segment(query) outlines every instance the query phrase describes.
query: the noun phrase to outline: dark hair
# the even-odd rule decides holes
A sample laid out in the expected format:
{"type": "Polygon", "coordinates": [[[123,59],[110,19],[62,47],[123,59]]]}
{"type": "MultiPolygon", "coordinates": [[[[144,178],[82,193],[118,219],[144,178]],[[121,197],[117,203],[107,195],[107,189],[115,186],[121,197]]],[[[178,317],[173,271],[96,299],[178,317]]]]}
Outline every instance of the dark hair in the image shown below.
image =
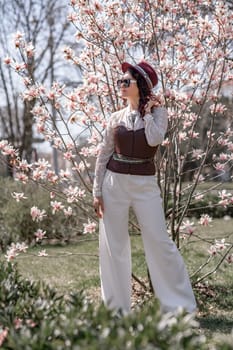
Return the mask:
{"type": "Polygon", "coordinates": [[[144,117],[145,113],[145,106],[150,98],[151,96],[151,90],[148,86],[145,80],[137,71],[132,68],[129,68],[128,70],[132,76],[137,82],[137,84],[139,91],[139,102],[138,111],[139,111],[142,118],[144,117]]]}

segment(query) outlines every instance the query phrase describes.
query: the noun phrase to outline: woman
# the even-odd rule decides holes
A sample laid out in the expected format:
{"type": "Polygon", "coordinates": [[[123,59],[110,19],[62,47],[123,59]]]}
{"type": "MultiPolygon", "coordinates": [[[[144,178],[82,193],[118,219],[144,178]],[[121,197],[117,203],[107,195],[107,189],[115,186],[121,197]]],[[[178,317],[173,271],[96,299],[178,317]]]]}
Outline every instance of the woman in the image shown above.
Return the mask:
{"type": "Polygon", "coordinates": [[[187,272],[182,258],[174,242],[168,237],[160,193],[155,177],[154,157],[158,146],[163,140],[167,127],[167,113],[164,108],[155,106],[155,102],[152,98],[152,89],[158,82],[157,74],[147,62],[143,61],[136,65],[132,65],[126,62],[122,64],[123,78],[117,82],[122,98],[127,100],[129,106],[112,114],[107,126],[103,141],[100,145],[96,165],[93,191],[95,211],[100,219],[100,266],[101,288],[103,301],[108,307],[121,310],[126,313],[130,311],[131,283],[131,261],[130,240],[128,232],[128,215],[129,207],[132,207],[136,215],[141,231],[145,251],[145,255],[153,287],[158,298],[163,312],[175,311],[179,306],[192,313],[196,308],[196,304],[187,272]]]}

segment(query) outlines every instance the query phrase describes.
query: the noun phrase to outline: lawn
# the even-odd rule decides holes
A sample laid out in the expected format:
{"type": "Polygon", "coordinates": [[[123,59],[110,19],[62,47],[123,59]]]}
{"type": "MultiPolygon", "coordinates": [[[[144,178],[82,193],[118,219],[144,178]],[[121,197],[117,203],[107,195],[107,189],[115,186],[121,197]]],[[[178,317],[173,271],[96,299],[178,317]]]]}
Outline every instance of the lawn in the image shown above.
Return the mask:
{"type": "MultiPolygon", "coordinates": [[[[41,280],[50,285],[56,288],[59,292],[64,294],[74,290],[85,290],[89,296],[99,303],[100,299],[98,261],[98,235],[87,235],[80,237],[78,242],[67,245],[47,245],[30,249],[28,253],[19,255],[16,260],[21,274],[28,279],[41,280]],[[38,257],[38,253],[40,249],[45,249],[48,256],[44,257],[38,257]]],[[[199,304],[199,311],[197,317],[200,324],[200,332],[208,336],[218,337],[224,334],[227,336],[233,330],[233,264],[223,263],[216,273],[214,273],[194,288],[195,293],[199,304]]],[[[181,252],[187,265],[192,281],[196,278],[193,274],[206,260],[208,256],[207,250],[214,239],[219,239],[226,238],[226,241],[232,242],[233,234],[233,220],[213,220],[211,227],[200,228],[195,231],[193,236],[188,240],[181,241],[181,252]]],[[[132,253],[133,273],[143,281],[147,281],[147,271],[143,251],[142,243],[140,235],[131,235],[132,253]]],[[[214,257],[209,264],[198,275],[198,277],[212,269],[215,265],[219,257],[214,257]]],[[[137,295],[143,296],[142,292],[137,295]]]]}

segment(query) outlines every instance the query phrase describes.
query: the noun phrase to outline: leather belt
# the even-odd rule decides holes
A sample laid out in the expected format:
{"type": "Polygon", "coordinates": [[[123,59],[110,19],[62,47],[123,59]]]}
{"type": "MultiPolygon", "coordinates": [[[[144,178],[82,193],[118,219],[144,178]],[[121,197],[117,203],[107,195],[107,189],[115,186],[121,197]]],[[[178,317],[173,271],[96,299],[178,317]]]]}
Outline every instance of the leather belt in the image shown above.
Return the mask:
{"type": "Polygon", "coordinates": [[[114,160],[121,162],[133,164],[141,164],[151,162],[154,160],[154,157],[148,158],[143,158],[145,159],[140,158],[136,158],[127,156],[117,153],[114,152],[112,157],[113,157],[114,160]]]}

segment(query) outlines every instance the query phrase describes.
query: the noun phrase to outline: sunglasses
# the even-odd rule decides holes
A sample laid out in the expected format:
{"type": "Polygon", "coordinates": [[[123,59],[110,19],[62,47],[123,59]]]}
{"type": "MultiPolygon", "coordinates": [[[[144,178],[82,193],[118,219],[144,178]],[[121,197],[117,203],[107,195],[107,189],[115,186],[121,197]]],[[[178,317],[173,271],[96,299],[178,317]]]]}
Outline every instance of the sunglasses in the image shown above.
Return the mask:
{"type": "Polygon", "coordinates": [[[131,83],[137,83],[137,81],[132,79],[121,79],[117,80],[117,87],[120,88],[121,88],[122,83],[123,85],[123,87],[127,88],[129,87],[131,83]]]}

